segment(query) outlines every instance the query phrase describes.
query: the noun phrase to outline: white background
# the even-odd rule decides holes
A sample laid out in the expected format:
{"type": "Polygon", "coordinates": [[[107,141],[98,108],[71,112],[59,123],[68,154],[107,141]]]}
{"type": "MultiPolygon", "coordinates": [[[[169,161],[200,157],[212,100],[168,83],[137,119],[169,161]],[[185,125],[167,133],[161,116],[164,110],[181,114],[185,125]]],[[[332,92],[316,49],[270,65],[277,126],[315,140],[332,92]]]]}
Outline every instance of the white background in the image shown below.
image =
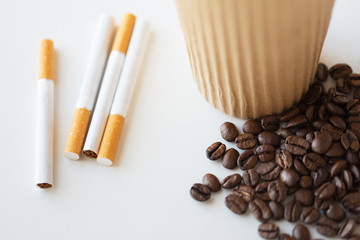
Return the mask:
{"type": "MultiPolygon", "coordinates": [[[[221,178],[240,170],[231,171],[223,168],[220,163],[207,160],[204,153],[207,146],[220,139],[219,126],[223,121],[234,121],[240,129],[242,121],[229,117],[211,107],[202,97],[193,82],[185,45],[178,20],[174,0],[102,0],[65,0],[61,1],[39,0],[8,1],[1,0],[0,9],[0,83],[0,147],[1,151],[0,184],[0,239],[196,239],[258,239],[257,230],[259,223],[249,214],[238,216],[229,211],[223,203],[228,192],[224,190],[213,195],[210,201],[203,203],[196,202],[188,195],[192,183],[200,182],[203,175],[209,171],[221,178]],[[95,24],[100,14],[104,12],[113,15],[118,23],[127,10],[150,21],[152,30],[150,41],[122,135],[114,167],[99,166],[94,160],[84,159],[76,162],[65,159],[63,153],[88,55],[95,24]],[[43,38],[53,38],[56,49],[56,58],[54,188],[44,191],[34,188],[34,162],[36,93],[39,40],[43,38]]],[[[360,34],[359,1],[351,0],[336,2],[321,60],[330,66],[338,62],[348,62],[356,72],[360,72],[360,34]]],[[[290,232],[293,224],[281,223],[281,231],[290,232]]],[[[312,228],[313,237],[320,237],[312,228]]]]}

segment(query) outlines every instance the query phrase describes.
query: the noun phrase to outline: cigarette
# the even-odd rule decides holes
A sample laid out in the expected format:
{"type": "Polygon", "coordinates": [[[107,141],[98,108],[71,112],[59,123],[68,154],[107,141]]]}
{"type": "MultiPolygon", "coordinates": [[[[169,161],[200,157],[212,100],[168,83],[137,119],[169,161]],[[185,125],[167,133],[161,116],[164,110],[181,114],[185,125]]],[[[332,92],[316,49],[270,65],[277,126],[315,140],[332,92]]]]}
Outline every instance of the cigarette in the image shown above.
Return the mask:
{"type": "Polygon", "coordinates": [[[54,103],[54,49],[53,42],[48,39],[43,39],[40,44],[39,73],[39,77],[37,89],[37,109],[36,152],[36,168],[35,179],[36,185],[42,189],[51,188],[53,184],[53,125],[54,103]]]}
{"type": "Polygon", "coordinates": [[[110,48],[114,30],[113,17],[106,15],[102,15],[97,23],[96,32],[92,43],[91,50],[81,88],[78,98],[75,111],[67,141],[64,152],[65,157],[71,160],[79,160],[88,127],[91,114],[93,110],[101,80],[110,48]]]}
{"type": "Polygon", "coordinates": [[[88,132],[85,142],[83,152],[88,157],[96,158],[105,127],[108,115],[110,111],[111,105],[115,92],[118,81],[125,57],[132,33],[135,22],[135,16],[128,13],[123,18],[119,27],[118,27],[106,68],[102,83],[97,101],[88,132]]]}
{"type": "Polygon", "coordinates": [[[136,82],[140,67],[144,54],[149,35],[149,27],[147,22],[138,19],[136,22],[130,44],[128,52],[116,91],[114,99],[101,144],[97,160],[98,163],[109,166],[112,165],[115,157],[121,133],[133,92],[136,82]]]}

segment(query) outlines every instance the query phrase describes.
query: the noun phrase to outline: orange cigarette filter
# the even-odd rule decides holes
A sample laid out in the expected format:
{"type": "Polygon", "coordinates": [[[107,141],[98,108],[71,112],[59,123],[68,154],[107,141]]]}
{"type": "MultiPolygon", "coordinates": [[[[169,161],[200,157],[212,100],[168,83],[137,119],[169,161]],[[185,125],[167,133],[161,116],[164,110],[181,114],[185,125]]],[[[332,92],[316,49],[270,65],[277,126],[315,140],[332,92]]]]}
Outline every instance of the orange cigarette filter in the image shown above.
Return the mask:
{"type": "Polygon", "coordinates": [[[115,37],[112,49],[112,51],[119,51],[125,54],[126,55],[129,44],[131,37],[136,18],[133,14],[128,13],[126,14],[125,14],[117,31],[115,37]]]}
{"type": "Polygon", "coordinates": [[[41,41],[40,46],[39,69],[39,79],[49,79],[54,80],[54,50],[53,41],[48,39],[45,39],[41,41]]]}

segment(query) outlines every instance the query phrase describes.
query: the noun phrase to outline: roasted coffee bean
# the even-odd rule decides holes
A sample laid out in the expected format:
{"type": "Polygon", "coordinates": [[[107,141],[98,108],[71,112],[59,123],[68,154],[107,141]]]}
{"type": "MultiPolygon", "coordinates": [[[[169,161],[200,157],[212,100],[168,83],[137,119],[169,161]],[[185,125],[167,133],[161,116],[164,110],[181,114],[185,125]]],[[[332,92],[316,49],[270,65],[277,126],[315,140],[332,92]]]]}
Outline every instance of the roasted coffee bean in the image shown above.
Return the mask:
{"type": "Polygon", "coordinates": [[[351,164],[349,168],[350,172],[351,171],[353,178],[353,180],[355,184],[359,184],[360,182],[360,170],[356,165],[352,164],[351,164]]]}
{"type": "Polygon", "coordinates": [[[257,198],[262,199],[264,201],[270,201],[270,199],[269,195],[267,191],[268,185],[271,183],[269,182],[263,182],[259,184],[258,184],[255,189],[257,198]]]}
{"type": "Polygon", "coordinates": [[[243,176],[242,175],[244,184],[249,185],[247,186],[255,187],[259,182],[259,176],[256,170],[254,169],[251,169],[244,171],[243,176]]]}
{"type": "Polygon", "coordinates": [[[360,224],[360,214],[358,213],[353,212],[349,211],[345,211],[346,217],[347,219],[351,219],[355,220],[357,224],[360,224]]]}
{"type": "Polygon", "coordinates": [[[344,181],[338,176],[337,176],[333,178],[332,182],[335,186],[336,190],[335,192],[335,196],[337,199],[341,199],[345,196],[346,192],[346,187],[344,181]]]}
{"type": "Polygon", "coordinates": [[[329,205],[328,209],[326,209],[325,213],[326,217],[327,217],[334,221],[339,222],[343,220],[345,216],[345,213],[342,207],[337,204],[333,203],[329,205]]]}
{"type": "Polygon", "coordinates": [[[235,139],[239,134],[239,133],[236,127],[233,123],[229,122],[225,122],[220,126],[220,130],[222,138],[227,141],[230,142],[234,141],[235,139]]]}
{"type": "Polygon", "coordinates": [[[299,188],[298,185],[293,186],[295,187],[288,187],[287,190],[287,196],[293,195],[297,190],[299,188]]]}
{"type": "Polygon", "coordinates": [[[302,175],[307,175],[311,174],[309,172],[300,159],[296,158],[294,160],[294,166],[297,172],[302,175]]]}
{"type": "Polygon", "coordinates": [[[331,165],[335,164],[337,161],[343,160],[343,157],[328,157],[324,156],[324,159],[326,159],[327,163],[331,165]]]}
{"type": "Polygon", "coordinates": [[[329,208],[330,204],[334,203],[332,199],[325,199],[325,200],[323,199],[315,198],[314,203],[315,208],[320,209],[318,210],[323,211],[329,208]]]}
{"type": "Polygon", "coordinates": [[[303,100],[306,105],[310,105],[315,103],[321,96],[324,89],[323,85],[319,82],[318,81],[311,85],[308,91],[303,98],[303,100]]]}
{"type": "Polygon", "coordinates": [[[297,128],[301,126],[302,126],[308,122],[307,118],[303,116],[298,116],[294,118],[287,122],[288,123],[284,126],[289,129],[297,128]]]}
{"type": "Polygon", "coordinates": [[[295,155],[302,155],[306,154],[308,149],[310,148],[310,144],[303,138],[296,136],[290,136],[286,138],[285,142],[285,146],[286,150],[295,155]]]}
{"type": "Polygon", "coordinates": [[[217,192],[221,189],[221,185],[220,182],[216,176],[212,174],[208,173],[203,176],[202,181],[203,184],[209,187],[209,189],[213,192],[217,192]]]}
{"type": "Polygon", "coordinates": [[[333,142],[329,149],[325,154],[327,157],[339,157],[343,156],[346,152],[346,151],[340,142],[333,142]]]}
{"type": "Polygon", "coordinates": [[[245,151],[241,154],[240,155],[237,161],[238,166],[243,170],[248,170],[254,168],[258,161],[258,158],[252,150],[249,150],[245,151]]]}
{"type": "Polygon", "coordinates": [[[299,176],[296,171],[292,170],[294,169],[286,168],[288,169],[283,169],[280,174],[280,181],[286,184],[286,186],[290,187],[294,187],[296,185],[299,180],[299,176]]]}
{"type": "Polygon", "coordinates": [[[315,137],[315,133],[313,132],[311,132],[307,134],[305,138],[307,142],[308,140],[309,144],[311,144],[315,137]]]}
{"type": "Polygon", "coordinates": [[[349,92],[350,94],[350,89],[351,91],[349,84],[347,80],[343,78],[340,78],[336,80],[336,90],[342,93],[348,94],[349,92]]]}
{"type": "Polygon", "coordinates": [[[359,124],[360,120],[360,116],[357,116],[351,115],[346,118],[346,123],[350,124],[350,123],[354,122],[358,122],[359,124]]]}
{"type": "Polygon", "coordinates": [[[285,142],[282,142],[280,145],[279,149],[282,150],[286,150],[285,146],[285,142]]]}
{"type": "Polygon", "coordinates": [[[327,80],[329,71],[328,70],[327,66],[325,64],[321,63],[319,63],[317,69],[315,76],[319,81],[324,82],[327,80]]]}
{"type": "Polygon", "coordinates": [[[315,171],[311,172],[311,175],[313,179],[313,183],[314,187],[318,187],[320,186],[328,180],[330,174],[326,168],[319,168],[315,171]]]}
{"type": "Polygon", "coordinates": [[[311,236],[309,230],[302,224],[298,224],[293,228],[292,235],[296,240],[310,240],[311,238],[311,236]]]}
{"type": "Polygon", "coordinates": [[[320,130],[324,123],[325,125],[326,122],[322,120],[318,120],[313,122],[312,123],[312,127],[316,130],[320,130]]]}
{"type": "Polygon", "coordinates": [[[234,188],[234,192],[244,199],[247,203],[255,198],[255,192],[254,188],[251,187],[246,185],[239,185],[235,190],[234,188]]]}
{"type": "Polygon", "coordinates": [[[313,204],[314,200],[314,195],[313,191],[309,189],[299,188],[295,193],[295,200],[299,202],[304,206],[308,206],[313,204]]]}
{"type": "Polygon", "coordinates": [[[324,121],[326,121],[331,117],[331,113],[328,110],[325,104],[323,104],[319,107],[318,112],[318,114],[317,114],[320,119],[324,121]]]}
{"type": "Polygon", "coordinates": [[[329,73],[331,77],[332,78],[336,80],[337,79],[341,78],[345,78],[350,74],[352,73],[352,68],[347,64],[340,63],[333,66],[329,69],[329,73]]]}
{"type": "Polygon", "coordinates": [[[299,219],[301,212],[301,206],[299,202],[294,200],[290,200],[285,206],[284,212],[284,216],[287,221],[291,222],[295,222],[299,219]]]}
{"type": "Polygon", "coordinates": [[[277,237],[278,237],[279,233],[279,227],[273,223],[263,223],[259,225],[258,232],[261,237],[265,239],[273,239],[277,237]]]}
{"type": "Polygon", "coordinates": [[[250,133],[254,135],[258,135],[259,133],[263,131],[263,129],[259,120],[247,120],[243,125],[243,132],[246,133],[250,133]]]}
{"type": "Polygon", "coordinates": [[[354,232],[356,227],[356,223],[355,220],[351,219],[347,220],[341,225],[339,232],[340,237],[343,238],[350,238],[351,236],[354,232]]]}
{"type": "Polygon", "coordinates": [[[301,176],[299,184],[300,184],[300,187],[307,189],[312,189],[313,187],[313,179],[309,176],[301,176]]]}
{"type": "Polygon", "coordinates": [[[356,88],[353,94],[353,99],[360,99],[360,88],[356,88]]]}
{"type": "Polygon", "coordinates": [[[313,132],[314,129],[312,127],[306,126],[304,127],[298,128],[296,131],[296,136],[298,136],[304,138],[305,138],[308,133],[313,132]]]}
{"type": "Polygon", "coordinates": [[[317,135],[312,142],[311,145],[312,150],[317,153],[322,154],[328,151],[332,143],[332,139],[331,135],[327,132],[322,132],[317,135]]]}
{"type": "Polygon", "coordinates": [[[344,110],[345,109],[343,109],[335,104],[331,102],[327,102],[326,105],[327,110],[332,114],[335,115],[345,116],[346,114],[344,110]]]}
{"type": "Polygon", "coordinates": [[[237,160],[239,156],[239,152],[233,148],[229,148],[225,153],[222,160],[222,164],[225,168],[229,169],[233,169],[236,168],[237,164],[237,160]]]}
{"type": "Polygon", "coordinates": [[[349,164],[354,164],[358,166],[359,166],[360,161],[359,157],[359,153],[355,152],[347,151],[347,153],[345,155],[345,160],[349,162],[349,164]]]}
{"type": "Polygon", "coordinates": [[[360,123],[356,122],[352,122],[349,126],[349,129],[347,130],[351,130],[353,134],[355,134],[358,138],[359,140],[360,138],[360,123]]]}
{"type": "Polygon", "coordinates": [[[317,168],[322,167],[326,167],[326,163],[325,159],[320,156],[320,155],[316,153],[311,152],[306,154],[305,154],[302,160],[306,168],[310,170],[311,171],[315,171],[317,168]]]}
{"type": "Polygon", "coordinates": [[[344,170],[347,168],[348,164],[349,163],[345,160],[340,160],[338,161],[334,164],[332,166],[330,170],[330,177],[332,178],[338,175],[344,170]]]}
{"type": "Polygon", "coordinates": [[[334,221],[326,217],[321,217],[316,224],[317,226],[316,228],[319,233],[327,237],[332,237],[336,236],[339,230],[339,224],[334,221]]]}
{"type": "Polygon", "coordinates": [[[296,108],[293,108],[289,110],[282,114],[281,118],[280,116],[280,121],[282,122],[286,122],[295,117],[299,115],[300,114],[300,110],[299,107],[294,107],[296,108]]]}
{"type": "Polygon", "coordinates": [[[294,135],[293,131],[289,129],[283,128],[281,128],[280,131],[280,135],[282,139],[285,139],[289,136],[294,135]]]}
{"type": "Polygon", "coordinates": [[[283,218],[284,214],[284,209],[281,203],[276,202],[274,201],[270,201],[268,205],[271,210],[272,214],[272,219],[275,220],[281,220],[283,218]]]}
{"type": "Polygon", "coordinates": [[[360,235],[356,234],[351,235],[348,239],[349,240],[360,240],[360,235]]]}
{"type": "Polygon", "coordinates": [[[261,123],[262,126],[265,131],[276,131],[279,127],[279,121],[276,115],[269,115],[262,118],[261,123]]]}
{"type": "Polygon", "coordinates": [[[345,103],[349,102],[349,99],[348,99],[346,94],[337,91],[336,92],[334,88],[330,88],[327,96],[328,100],[334,102],[336,104],[341,106],[347,104],[345,103]]]}
{"type": "Polygon", "coordinates": [[[334,194],[336,189],[334,184],[333,184],[329,182],[326,182],[323,184],[315,190],[314,194],[315,196],[316,197],[320,199],[327,199],[331,198],[334,194]]]}
{"type": "Polygon", "coordinates": [[[240,134],[235,140],[236,145],[238,148],[246,150],[246,149],[250,149],[256,146],[257,142],[257,140],[255,136],[253,134],[249,133],[243,133],[245,134],[240,134]]]}
{"type": "Polygon", "coordinates": [[[269,221],[271,219],[272,215],[271,209],[269,207],[263,200],[259,199],[255,199],[249,202],[249,208],[251,212],[255,217],[258,220],[263,223],[265,223],[269,221]]]}
{"type": "Polygon", "coordinates": [[[320,217],[320,211],[317,209],[313,207],[305,207],[307,208],[303,208],[301,214],[301,219],[304,223],[308,224],[312,224],[316,222],[320,217]]]}
{"type": "Polygon", "coordinates": [[[279,167],[275,162],[269,162],[262,164],[258,169],[258,173],[261,179],[265,181],[270,181],[275,179],[279,176],[281,169],[280,165],[279,167]]]}
{"type": "Polygon", "coordinates": [[[355,193],[350,193],[344,196],[343,200],[342,198],[342,203],[345,209],[349,211],[355,213],[360,214],[360,192],[353,192],[355,193]]]}
{"type": "Polygon", "coordinates": [[[203,184],[197,183],[196,183],[191,187],[190,192],[190,194],[192,198],[198,201],[204,201],[208,200],[211,196],[211,192],[209,187],[203,184]]]}
{"type": "Polygon", "coordinates": [[[212,160],[216,160],[222,157],[224,154],[226,150],[226,146],[220,142],[215,142],[206,149],[206,155],[208,159],[212,160]]]}
{"type": "Polygon", "coordinates": [[[278,240],[297,240],[291,236],[290,235],[285,233],[281,233],[279,236],[278,240]]]}
{"type": "Polygon", "coordinates": [[[350,73],[347,78],[349,82],[349,85],[353,87],[360,87],[360,74],[356,73],[350,73]]]}
{"type": "Polygon", "coordinates": [[[289,168],[291,168],[293,165],[293,159],[291,153],[286,150],[280,150],[279,152],[278,150],[275,156],[275,161],[280,167],[284,169],[289,168]]]}
{"type": "Polygon", "coordinates": [[[247,209],[248,205],[241,197],[236,194],[232,193],[233,194],[229,194],[225,199],[225,205],[233,212],[240,215],[245,213],[247,209]]]}
{"type": "Polygon", "coordinates": [[[346,123],[340,116],[334,115],[329,118],[329,121],[337,128],[343,131],[346,130],[346,123]]]}
{"type": "Polygon", "coordinates": [[[353,115],[359,115],[360,113],[360,103],[359,99],[352,99],[354,100],[350,100],[346,105],[346,109],[348,113],[348,114],[353,115]]]}
{"type": "Polygon", "coordinates": [[[317,110],[315,105],[310,105],[306,108],[305,117],[307,118],[308,122],[310,122],[314,121],[317,115],[317,110]]]}
{"type": "Polygon", "coordinates": [[[341,179],[344,181],[347,191],[351,191],[353,187],[353,178],[351,172],[348,170],[343,170],[341,173],[341,179]]]}
{"type": "Polygon", "coordinates": [[[259,134],[258,137],[259,144],[269,144],[275,147],[278,147],[280,145],[280,141],[281,139],[279,135],[273,132],[268,131],[264,131],[259,134]]]}
{"type": "Polygon", "coordinates": [[[222,187],[226,189],[230,189],[234,188],[239,185],[242,179],[241,175],[236,173],[237,174],[228,175],[230,176],[225,177],[221,183],[222,187]]]}
{"type": "Polygon", "coordinates": [[[305,104],[303,100],[300,100],[300,101],[297,105],[296,107],[298,107],[300,112],[300,114],[304,114],[306,110],[307,105],[305,104]]]}
{"type": "Polygon", "coordinates": [[[320,131],[323,133],[326,132],[330,134],[332,138],[333,141],[339,141],[343,133],[344,132],[339,129],[335,127],[331,124],[327,123],[324,123],[320,131]]]}
{"type": "Polygon", "coordinates": [[[273,160],[275,156],[275,149],[272,145],[266,144],[262,145],[260,145],[256,150],[256,154],[261,162],[267,162],[273,160]]]}
{"type": "Polygon", "coordinates": [[[286,190],[286,185],[282,182],[278,180],[272,182],[268,185],[268,189],[267,189],[269,196],[271,200],[277,202],[281,202],[285,199],[287,194],[286,190]]]}

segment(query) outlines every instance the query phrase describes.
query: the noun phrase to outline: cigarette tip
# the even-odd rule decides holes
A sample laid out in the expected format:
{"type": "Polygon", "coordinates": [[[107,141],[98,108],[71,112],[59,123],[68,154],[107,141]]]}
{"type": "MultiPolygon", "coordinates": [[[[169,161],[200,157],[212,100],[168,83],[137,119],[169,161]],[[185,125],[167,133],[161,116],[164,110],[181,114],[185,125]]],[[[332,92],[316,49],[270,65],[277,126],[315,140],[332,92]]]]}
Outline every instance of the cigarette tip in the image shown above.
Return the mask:
{"type": "Polygon", "coordinates": [[[67,159],[72,160],[79,160],[80,156],[77,154],[73,152],[64,152],[64,155],[67,159]]]}
{"type": "Polygon", "coordinates": [[[48,183],[38,183],[37,186],[42,189],[47,189],[52,187],[52,184],[48,183]]]}
{"type": "Polygon", "coordinates": [[[106,166],[110,166],[114,164],[113,163],[110,159],[104,158],[97,158],[97,162],[102,165],[106,166]]]}

